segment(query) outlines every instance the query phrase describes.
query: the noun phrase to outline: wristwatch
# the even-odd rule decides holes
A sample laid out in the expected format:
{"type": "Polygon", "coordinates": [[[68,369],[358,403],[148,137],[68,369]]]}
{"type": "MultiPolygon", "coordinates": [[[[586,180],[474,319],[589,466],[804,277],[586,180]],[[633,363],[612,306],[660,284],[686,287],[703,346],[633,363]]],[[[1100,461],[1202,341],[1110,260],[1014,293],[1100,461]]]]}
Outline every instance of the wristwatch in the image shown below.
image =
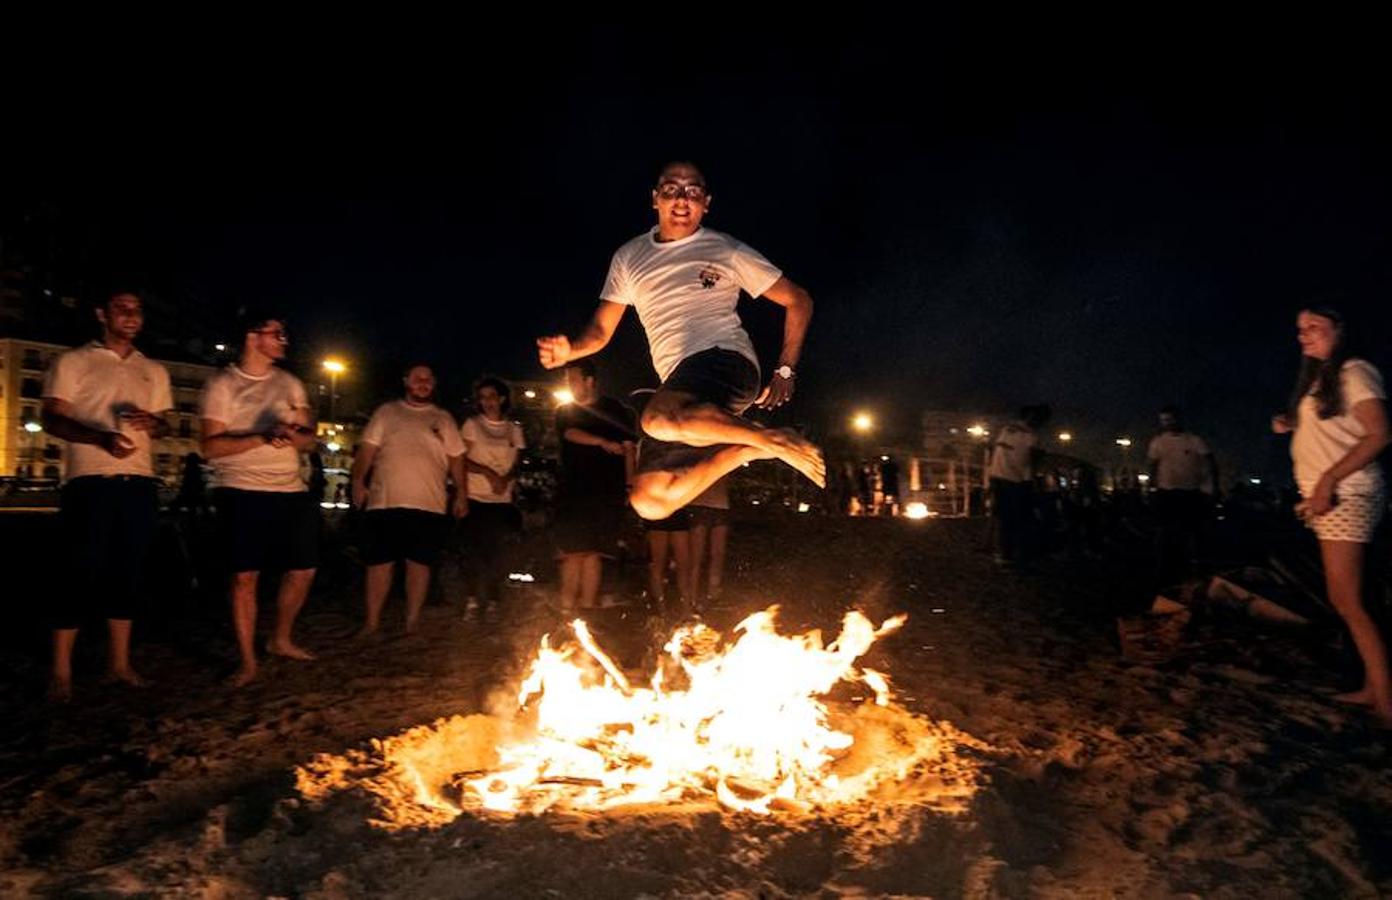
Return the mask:
{"type": "Polygon", "coordinates": [[[791,380],[795,378],[795,370],[790,366],[785,364],[778,367],[773,371],[775,375],[786,380],[791,380]]]}

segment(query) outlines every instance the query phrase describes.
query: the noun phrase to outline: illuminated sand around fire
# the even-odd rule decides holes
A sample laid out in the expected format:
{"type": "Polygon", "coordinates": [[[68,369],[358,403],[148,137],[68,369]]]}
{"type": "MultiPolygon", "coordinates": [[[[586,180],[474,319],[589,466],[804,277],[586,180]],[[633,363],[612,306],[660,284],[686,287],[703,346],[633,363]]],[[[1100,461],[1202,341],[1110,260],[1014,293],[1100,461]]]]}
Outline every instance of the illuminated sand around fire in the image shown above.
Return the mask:
{"type": "Polygon", "coordinates": [[[746,618],[727,638],[700,624],[676,630],[646,688],[635,686],[591,636],[584,622],[571,623],[574,641],[554,647],[544,638],[518,693],[515,714],[454,716],[408,730],[344,755],[322,755],[297,771],[297,789],[313,804],[338,791],[365,791],[374,799],[376,824],[393,829],[445,824],[464,814],[702,809],[789,816],[850,814],[855,807],[914,804],[949,813],[963,809],[977,785],[980,753],[961,753],[963,747],[986,748],[953,728],[913,714],[894,703],[888,675],[856,664],[875,640],[899,630],[903,616],[875,626],[859,612],[847,613],[839,636],[824,646],[820,632],[780,636],[774,607],[746,618]]]}

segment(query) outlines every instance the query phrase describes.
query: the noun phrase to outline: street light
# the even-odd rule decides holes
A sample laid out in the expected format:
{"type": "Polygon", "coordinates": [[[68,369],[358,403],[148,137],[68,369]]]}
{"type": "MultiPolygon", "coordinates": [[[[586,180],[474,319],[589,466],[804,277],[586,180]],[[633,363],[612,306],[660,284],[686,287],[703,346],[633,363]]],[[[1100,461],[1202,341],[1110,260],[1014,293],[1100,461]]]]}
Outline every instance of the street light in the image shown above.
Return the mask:
{"type": "Polygon", "coordinates": [[[1120,447],[1124,449],[1129,449],[1132,445],[1132,440],[1128,437],[1121,437],[1116,439],[1115,443],[1120,447]]]}
{"type": "Polygon", "coordinates": [[[851,421],[852,428],[857,431],[865,434],[874,428],[874,418],[867,412],[858,412],[853,417],[851,421]]]}
{"type": "Polygon", "coordinates": [[[1066,443],[1070,442],[1074,438],[1070,432],[1061,432],[1056,436],[1060,442],[1066,443]]]}
{"type": "Polygon", "coordinates": [[[565,388],[553,390],[553,397],[559,405],[567,405],[575,402],[575,398],[573,392],[565,388]]]}
{"type": "Polygon", "coordinates": [[[344,362],[336,358],[330,357],[322,360],[322,367],[330,376],[330,397],[329,420],[336,419],[335,411],[336,405],[336,389],[338,376],[346,372],[347,367],[344,362]]]}
{"type": "Polygon", "coordinates": [[[23,429],[30,434],[36,434],[43,431],[43,426],[37,421],[31,421],[24,422],[23,429]]]}
{"type": "Polygon", "coordinates": [[[989,435],[989,430],[984,426],[980,424],[973,424],[966,429],[969,434],[976,438],[981,438],[989,435]]]}

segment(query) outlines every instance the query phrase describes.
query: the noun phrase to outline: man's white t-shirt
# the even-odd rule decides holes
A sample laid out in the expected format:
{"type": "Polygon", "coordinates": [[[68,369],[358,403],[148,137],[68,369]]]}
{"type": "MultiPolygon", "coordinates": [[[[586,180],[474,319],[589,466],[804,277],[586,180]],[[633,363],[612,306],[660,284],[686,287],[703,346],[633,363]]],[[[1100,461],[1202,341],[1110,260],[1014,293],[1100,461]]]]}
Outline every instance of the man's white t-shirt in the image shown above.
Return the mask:
{"type": "MultiPolygon", "coordinates": [[[[1299,404],[1297,426],[1290,443],[1296,481],[1303,495],[1309,496],[1322,475],[1338,463],[1367,432],[1352,413],[1353,407],[1364,400],[1386,398],[1381,376],[1377,369],[1365,360],[1352,359],[1345,362],[1340,371],[1343,411],[1327,419],[1319,419],[1316,398],[1308,393],[1299,404]]],[[[1380,465],[1374,461],[1340,481],[1335,493],[1362,494],[1376,494],[1382,491],[1384,482],[1380,465]]]]}
{"type": "Polygon", "coordinates": [[[465,450],[453,417],[446,411],[432,404],[415,405],[399,400],[384,404],[375,411],[363,433],[362,442],[378,447],[369,483],[367,510],[404,508],[442,514],[446,512],[448,501],[446,486],[450,458],[462,455],[465,450]]]}
{"type": "MultiPolygon", "coordinates": [[[[200,413],[203,418],[223,423],[230,434],[265,433],[278,424],[310,424],[309,405],[303,384],[297,378],[277,367],[262,376],[251,376],[233,364],[216,374],[205,384],[200,403],[200,413]]],[[[245,490],[273,492],[300,492],[308,490],[300,470],[300,452],[293,446],[275,447],[265,444],[242,452],[210,460],[214,486],[245,490]]]]}
{"type": "Polygon", "coordinates": [[[1038,439],[1035,431],[1020,423],[1010,423],[1003,427],[996,440],[992,452],[988,469],[988,477],[1015,482],[1025,482],[1033,479],[1032,450],[1037,444],[1038,439]]]}
{"type": "MultiPolygon", "coordinates": [[[[480,414],[467,419],[461,429],[461,436],[465,446],[468,460],[487,466],[502,475],[512,469],[525,445],[525,438],[520,424],[507,420],[495,422],[480,414]]],[[[469,500],[492,503],[511,503],[515,480],[509,482],[505,491],[500,493],[492,490],[487,475],[471,471],[467,475],[469,500]]]]}
{"type": "Polygon", "coordinates": [[[1189,432],[1164,432],[1154,437],[1149,444],[1147,456],[1148,460],[1157,464],[1155,488],[1162,490],[1197,490],[1208,488],[1211,481],[1211,469],[1208,460],[1212,452],[1204,439],[1189,432]]]}
{"type": "Polygon", "coordinates": [[[153,477],[151,438],[148,432],[129,428],[120,416],[121,412],[136,409],[157,414],[166,413],[173,405],[169,373],[165,368],[134,349],[124,358],[98,340],[58,355],[48,370],[42,392],[44,397],[64,401],[70,405],[70,417],[81,424],[105,432],[118,431],[134,443],[135,452],[119,460],[98,445],[69,442],[67,450],[66,478],[126,475],[153,477]]]}
{"type": "Polygon", "coordinates": [[[658,242],[655,230],[628,241],[615,252],[601,295],[602,300],[634,306],[645,330],[655,370],[664,382],[683,359],[708,349],[721,348],[738,352],[759,365],[752,343],[741,324],[736,309],[741,288],[755,298],[763,294],[783,276],[781,270],[752,248],[721,232],[703,228],[678,241],[658,242]]]}

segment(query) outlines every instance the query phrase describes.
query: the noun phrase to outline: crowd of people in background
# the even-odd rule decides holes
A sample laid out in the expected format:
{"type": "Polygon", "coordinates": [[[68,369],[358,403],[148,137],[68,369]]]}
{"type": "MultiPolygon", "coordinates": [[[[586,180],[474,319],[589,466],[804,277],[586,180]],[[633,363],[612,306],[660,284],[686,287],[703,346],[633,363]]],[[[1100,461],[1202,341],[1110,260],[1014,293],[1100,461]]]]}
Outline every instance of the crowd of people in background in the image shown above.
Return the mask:
{"type": "MultiPolygon", "coordinates": [[[[722,593],[730,534],[729,475],[754,460],[776,459],[821,488],[827,479],[822,451],[794,429],[765,427],[742,416],[754,404],[772,409],[790,400],[812,303],[809,295],[751,247],[699,225],[711,198],[700,171],[687,162],[664,167],[652,195],[659,225],[616,252],[593,321],[580,335],[538,338],[538,359],[545,368],[562,369],[573,401],[558,408],[559,478],[552,528],[559,570],[556,610],[566,616],[598,606],[605,559],[612,558],[626,514],[643,519],[649,565],[645,600],[656,610],[690,611],[722,593]],[[630,304],[643,320],[661,385],[624,403],[603,394],[592,356],[606,345],[630,304]],[[733,310],[741,290],[784,307],[787,323],[778,366],[762,389],[757,357],[733,310]]],[[[239,358],[207,381],[200,402],[202,457],[211,471],[213,491],[206,497],[197,458],[189,458],[176,504],[217,509],[217,539],[239,661],[232,683],[255,681],[263,654],[305,661],[315,658],[293,635],[319,565],[325,476],[317,455],[316,414],[303,383],[282,366],[291,337],[280,312],[244,310],[238,325],[239,358]],[[273,624],[259,649],[257,623],[262,573],[277,577],[273,624]]],[[[159,510],[150,450],[172,405],[169,373],[134,347],[145,318],[139,293],[118,289],[102,297],[95,311],[101,337],[56,358],[43,385],[43,426],[70,445],[60,515],[68,585],[53,608],[51,693],[60,700],[72,695],[72,654],[80,626],[94,611],[107,620],[110,677],[133,686],[144,683],[130,661],[130,635],[159,510]]],[[[404,567],[406,632],[417,629],[435,565],[456,521],[469,557],[468,607],[485,617],[501,603],[508,553],[523,528],[514,499],[528,438],[511,418],[511,388],[496,376],[476,380],[463,424],[436,402],[437,372],[417,362],[403,371],[401,395],[372,412],[354,458],[349,491],[360,520],[363,591],[362,637],[378,633],[398,563],[404,567]]],[[[1309,308],[1297,320],[1302,362],[1294,394],[1271,427],[1290,436],[1299,515],[1318,538],[1330,602],[1347,626],[1366,671],[1362,687],[1344,697],[1392,725],[1386,646],[1364,603],[1363,563],[1388,502],[1378,457],[1389,441],[1382,376],[1352,349],[1350,326],[1331,308],[1309,308]]],[[[1096,468],[1078,461],[1048,461],[1039,436],[1052,411],[1041,404],[1023,407],[991,440],[984,475],[994,560],[1025,568],[1042,549],[1088,558],[1101,552],[1102,491],[1096,468]],[[1040,535],[1060,535],[1063,547],[1048,547],[1040,535]]],[[[1214,453],[1205,438],[1186,430],[1180,409],[1165,406],[1147,450],[1145,479],[1112,485],[1112,507],[1139,496],[1139,481],[1149,482],[1157,584],[1183,577],[1195,565],[1222,486],[1214,453]]],[[[837,509],[855,514],[895,515],[904,501],[898,461],[885,457],[833,468],[837,509]]]]}

